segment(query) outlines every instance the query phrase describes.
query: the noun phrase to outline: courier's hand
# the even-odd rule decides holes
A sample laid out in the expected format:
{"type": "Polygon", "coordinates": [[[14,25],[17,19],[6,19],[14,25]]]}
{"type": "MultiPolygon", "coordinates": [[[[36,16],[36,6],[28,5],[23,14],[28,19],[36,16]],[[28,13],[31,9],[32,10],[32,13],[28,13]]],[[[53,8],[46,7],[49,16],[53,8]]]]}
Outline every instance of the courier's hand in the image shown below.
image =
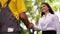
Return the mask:
{"type": "Polygon", "coordinates": [[[33,23],[30,23],[29,25],[29,29],[33,29],[34,27],[33,23]]]}

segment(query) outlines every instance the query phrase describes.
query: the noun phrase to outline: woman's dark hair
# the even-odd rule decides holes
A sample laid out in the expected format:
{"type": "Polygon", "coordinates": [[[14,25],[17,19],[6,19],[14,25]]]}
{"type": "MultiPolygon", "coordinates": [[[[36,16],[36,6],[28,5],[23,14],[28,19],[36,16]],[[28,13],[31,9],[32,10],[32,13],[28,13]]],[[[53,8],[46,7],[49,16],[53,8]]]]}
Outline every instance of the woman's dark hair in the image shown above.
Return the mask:
{"type": "MultiPolygon", "coordinates": [[[[49,13],[54,14],[54,12],[51,7],[50,7],[48,3],[42,3],[42,5],[45,4],[49,9],[49,13]]],[[[42,16],[45,14],[42,12],[41,15],[42,16]]]]}

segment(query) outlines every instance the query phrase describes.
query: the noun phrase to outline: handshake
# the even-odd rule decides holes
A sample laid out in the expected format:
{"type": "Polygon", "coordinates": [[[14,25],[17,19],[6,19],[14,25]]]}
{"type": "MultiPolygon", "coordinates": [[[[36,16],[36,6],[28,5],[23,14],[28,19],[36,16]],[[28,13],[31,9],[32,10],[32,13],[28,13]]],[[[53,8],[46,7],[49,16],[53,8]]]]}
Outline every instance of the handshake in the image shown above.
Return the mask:
{"type": "Polygon", "coordinates": [[[32,23],[30,23],[28,27],[29,29],[33,29],[34,28],[34,24],[32,23]]]}

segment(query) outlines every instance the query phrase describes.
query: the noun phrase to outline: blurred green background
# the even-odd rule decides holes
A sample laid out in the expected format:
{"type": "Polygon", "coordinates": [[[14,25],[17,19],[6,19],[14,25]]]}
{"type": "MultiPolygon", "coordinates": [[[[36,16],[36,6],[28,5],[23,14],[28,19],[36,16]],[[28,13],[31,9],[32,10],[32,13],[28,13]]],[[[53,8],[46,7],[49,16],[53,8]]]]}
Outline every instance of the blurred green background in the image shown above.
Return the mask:
{"type": "MultiPolygon", "coordinates": [[[[41,16],[41,11],[40,6],[41,8],[41,3],[45,2],[49,3],[49,4],[55,13],[57,16],[58,14],[59,20],[60,22],[60,0],[24,0],[25,2],[25,3],[27,10],[26,14],[27,14],[29,20],[35,25],[35,24],[38,25],[38,21],[41,16]]],[[[29,34],[29,32],[24,24],[24,23],[19,24],[21,25],[23,29],[23,33],[21,34],[29,34]]],[[[36,33],[38,32],[34,32],[34,34],[41,34],[41,32],[36,33]]]]}

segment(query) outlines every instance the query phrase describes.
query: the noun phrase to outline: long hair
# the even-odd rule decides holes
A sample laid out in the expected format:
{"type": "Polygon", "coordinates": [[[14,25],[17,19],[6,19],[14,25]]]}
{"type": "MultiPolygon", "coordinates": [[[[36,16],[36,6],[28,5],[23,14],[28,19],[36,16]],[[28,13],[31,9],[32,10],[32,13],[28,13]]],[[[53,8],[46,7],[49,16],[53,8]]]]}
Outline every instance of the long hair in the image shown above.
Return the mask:
{"type": "MultiPolygon", "coordinates": [[[[42,3],[42,5],[45,4],[49,9],[49,13],[54,14],[54,12],[51,7],[50,7],[48,3],[42,3]]],[[[45,14],[42,12],[41,15],[42,16],[45,14]]]]}

